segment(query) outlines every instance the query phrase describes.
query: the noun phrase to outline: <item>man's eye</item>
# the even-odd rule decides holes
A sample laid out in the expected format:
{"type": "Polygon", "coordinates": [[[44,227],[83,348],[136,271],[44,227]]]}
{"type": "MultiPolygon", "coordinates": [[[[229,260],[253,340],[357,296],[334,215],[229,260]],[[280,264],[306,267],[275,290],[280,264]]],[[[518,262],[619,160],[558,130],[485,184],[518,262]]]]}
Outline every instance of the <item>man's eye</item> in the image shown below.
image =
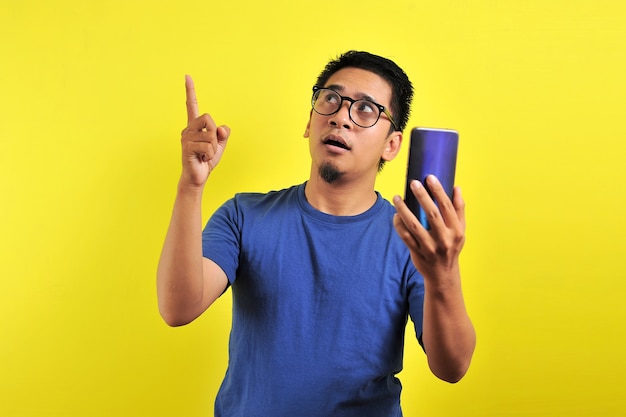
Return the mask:
{"type": "Polygon", "coordinates": [[[365,100],[361,100],[356,103],[357,105],[357,110],[362,113],[371,113],[375,112],[375,105],[365,100]]]}
{"type": "Polygon", "coordinates": [[[334,93],[330,92],[328,92],[323,96],[324,101],[331,103],[337,103],[339,100],[338,95],[334,93]]]}

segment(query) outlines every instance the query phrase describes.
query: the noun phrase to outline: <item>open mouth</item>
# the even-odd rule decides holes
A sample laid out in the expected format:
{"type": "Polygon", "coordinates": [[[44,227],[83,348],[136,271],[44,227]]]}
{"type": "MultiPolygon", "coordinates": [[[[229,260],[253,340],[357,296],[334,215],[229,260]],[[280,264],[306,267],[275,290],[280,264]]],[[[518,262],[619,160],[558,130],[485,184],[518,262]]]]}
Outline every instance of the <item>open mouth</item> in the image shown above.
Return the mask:
{"type": "Polygon", "coordinates": [[[333,136],[329,136],[322,142],[326,145],[328,145],[336,147],[347,150],[350,150],[350,148],[341,138],[333,136]]]}

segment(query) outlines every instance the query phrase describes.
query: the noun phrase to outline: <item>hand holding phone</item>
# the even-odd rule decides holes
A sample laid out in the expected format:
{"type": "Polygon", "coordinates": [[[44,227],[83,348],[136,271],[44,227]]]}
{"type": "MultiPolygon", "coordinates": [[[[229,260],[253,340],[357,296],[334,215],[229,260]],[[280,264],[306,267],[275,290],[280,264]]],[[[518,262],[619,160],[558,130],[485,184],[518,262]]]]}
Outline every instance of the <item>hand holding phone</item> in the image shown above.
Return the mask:
{"type": "Polygon", "coordinates": [[[405,190],[405,202],[423,226],[428,229],[429,227],[426,216],[410,189],[410,182],[417,179],[426,186],[425,180],[428,175],[436,176],[450,199],[452,197],[454,185],[459,136],[457,131],[450,129],[443,129],[418,127],[412,130],[410,143],[405,190]]]}

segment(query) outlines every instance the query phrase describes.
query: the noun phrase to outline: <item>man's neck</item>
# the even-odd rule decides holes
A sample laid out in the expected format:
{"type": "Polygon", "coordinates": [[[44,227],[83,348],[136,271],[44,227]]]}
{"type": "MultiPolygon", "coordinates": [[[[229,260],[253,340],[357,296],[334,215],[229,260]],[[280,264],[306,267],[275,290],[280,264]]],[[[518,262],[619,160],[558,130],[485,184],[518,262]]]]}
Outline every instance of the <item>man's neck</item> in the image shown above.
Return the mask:
{"type": "Polygon", "coordinates": [[[329,184],[313,172],[309,180],[306,185],[305,194],[307,200],[313,207],[321,212],[337,216],[352,216],[360,214],[371,208],[376,202],[377,196],[374,190],[374,181],[347,181],[340,178],[329,184]]]}

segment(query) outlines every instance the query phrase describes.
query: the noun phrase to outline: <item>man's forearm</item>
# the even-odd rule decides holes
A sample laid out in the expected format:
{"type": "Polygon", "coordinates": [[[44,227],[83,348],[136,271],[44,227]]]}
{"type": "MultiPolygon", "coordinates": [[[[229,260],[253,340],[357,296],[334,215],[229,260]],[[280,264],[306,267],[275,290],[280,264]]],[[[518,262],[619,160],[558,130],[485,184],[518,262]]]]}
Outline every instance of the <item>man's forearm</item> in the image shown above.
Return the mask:
{"type": "Polygon", "coordinates": [[[454,278],[448,285],[435,287],[426,283],[424,306],[423,329],[422,339],[427,356],[430,369],[438,377],[449,382],[457,382],[464,376],[469,367],[476,343],[476,337],[474,329],[465,307],[461,287],[460,278],[454,278]]]}
{"type": "Polygon", "coordinates": [[[201,206],[202,190],[194,187],[186,188],[179,186],[170,223],[158,266],[157,275],[157,292],[160,312],[166,322],[171,325],[185,324],[200,314],[203,292],[202,239],[202,223],[201,206]]]}

